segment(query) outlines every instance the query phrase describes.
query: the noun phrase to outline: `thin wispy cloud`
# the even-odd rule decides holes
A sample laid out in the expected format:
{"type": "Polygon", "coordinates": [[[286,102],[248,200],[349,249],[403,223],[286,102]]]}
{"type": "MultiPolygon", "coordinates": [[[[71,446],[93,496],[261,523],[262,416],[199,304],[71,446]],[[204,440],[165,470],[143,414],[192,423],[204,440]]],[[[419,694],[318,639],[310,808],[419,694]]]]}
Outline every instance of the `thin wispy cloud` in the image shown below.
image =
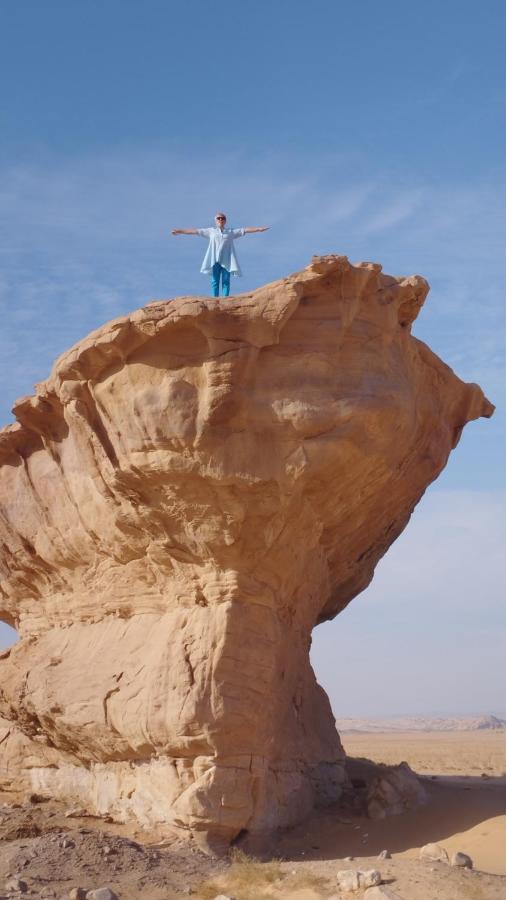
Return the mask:
{"type": "Polygon", "coordinates": [[[411,190],[398,194],[379,211],[366,220],[363,226],[363,231],[366,235],[384,231],[388,229],[392,229],[403,223],[412,221],[418,208],[422,207],[423,193],[421,190],[411,190]]]}
{"type": "Polygon", "coordinates": [[[318,218],[321,223],[330,226],[335,223],[348,221],[363,211],[367,202],[373,194],[375,189],[373,184],[365,184],[334,191],[327,204],[323,203],[318,212],[318,218]]]}

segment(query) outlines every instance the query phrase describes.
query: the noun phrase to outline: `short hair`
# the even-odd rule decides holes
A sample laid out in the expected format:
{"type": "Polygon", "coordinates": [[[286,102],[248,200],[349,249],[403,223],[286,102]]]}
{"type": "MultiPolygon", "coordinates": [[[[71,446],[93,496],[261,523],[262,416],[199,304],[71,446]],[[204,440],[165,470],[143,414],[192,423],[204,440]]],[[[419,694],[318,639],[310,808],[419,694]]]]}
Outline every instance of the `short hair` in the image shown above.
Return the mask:
{"type": "Polygon", "coordinates": [[[227,217],[225,213],[221,211],[218,211],[215,215],[215,219],[218,216],[224,216],[226,220],[227,217]]]}

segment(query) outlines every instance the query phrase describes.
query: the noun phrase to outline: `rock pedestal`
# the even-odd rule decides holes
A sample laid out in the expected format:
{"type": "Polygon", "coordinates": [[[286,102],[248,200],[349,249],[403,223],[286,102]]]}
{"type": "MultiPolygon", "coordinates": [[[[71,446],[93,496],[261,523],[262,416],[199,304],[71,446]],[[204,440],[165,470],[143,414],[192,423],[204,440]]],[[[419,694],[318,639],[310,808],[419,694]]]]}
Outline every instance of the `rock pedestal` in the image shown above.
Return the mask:
{"type": "Polygon", "coordinates": [[[204,842],[231,841],[239,832],[295,823],[316,803],[337,799],[344,779],[344,756],[326,695],[317,684],[308,659],[312,627],[335,616],[370,582],[376,564],[407,523],[424,490],[440,473],[466,422],[493,411],[478,386],[465,384],[409,331],[429,289],[423,277],[387,277],[375,263],[350,264],[344,256],[315,257],[307,269],[251,293],[232,298],[181,297],[171,302],[158,301],[104,326],[63,355],[35,395],[15,403],[17,423],[0,431],[0,618],[18,628],[21,640],[0,658],[0,784],[57,796],[95,812],[169,829],[185,829],[204,842]]]}

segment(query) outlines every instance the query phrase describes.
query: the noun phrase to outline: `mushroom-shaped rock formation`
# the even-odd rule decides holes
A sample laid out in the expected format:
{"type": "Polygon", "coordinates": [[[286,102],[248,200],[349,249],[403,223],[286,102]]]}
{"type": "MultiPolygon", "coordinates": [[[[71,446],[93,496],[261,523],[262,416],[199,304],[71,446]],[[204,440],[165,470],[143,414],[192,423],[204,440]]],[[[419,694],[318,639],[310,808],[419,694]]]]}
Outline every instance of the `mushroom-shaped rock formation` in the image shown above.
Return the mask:
{"type": "Polygon", "coordinates": [[[315,257],[304,271],[236,298],[185,297],[155,302],[94,332],[58,360],[49,379],[15,406],[16,423],[0,431],[0,618],[18,628],[21,640],[0,658],[0,780],[3,786],[57,796],[94,812],[193,834],[202,844],[232,840],[242,830],[259,830],[297,822],[317,803],[336,800],[344,780],[344,756],[326,695],[316,682],[308,657],[313,626],[337,615],[370,581],[377,562],[406,525],[425,488],[440,474],[467,421],[493,412],[478,386],[465,384],[409,331],[429,289],[423,277],[394,278],[383,274],[376,263],[351,264],[344,256],[315,257]]]}

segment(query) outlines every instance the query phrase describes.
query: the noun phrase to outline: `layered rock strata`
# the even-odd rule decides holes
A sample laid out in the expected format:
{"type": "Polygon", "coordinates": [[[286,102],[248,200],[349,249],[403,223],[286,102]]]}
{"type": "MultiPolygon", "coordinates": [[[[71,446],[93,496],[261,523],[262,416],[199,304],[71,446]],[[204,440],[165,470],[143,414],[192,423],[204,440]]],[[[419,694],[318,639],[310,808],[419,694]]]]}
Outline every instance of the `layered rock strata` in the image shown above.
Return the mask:
{"type": "Polygon", "coordinates": [[[58,360],[49,379],[13,407],[18,422],[0,431],[0,618],[19,629],[20,639],[0,660],[0,780],[4,786],[60,796],[100,814],[189,832],[203,842],[230,841],[240,832],[290,824],[302,818],[314,804],[338,798],[344,778],[344,755],[325,693],[316,682],[308,657],[313,626],[337,615],[370,582],[376,564],[404,527],[428,484],[439,475],[466,422],[493,412],[478,386],[463,383],[410,330],[429,288],[422,277],[397,278],[385,275],[376,263],[351,264],[344,256],[315,257],[305,271],[234,298],[181,297],[171,302],[157,301],[92,333],[58,360]]]}

